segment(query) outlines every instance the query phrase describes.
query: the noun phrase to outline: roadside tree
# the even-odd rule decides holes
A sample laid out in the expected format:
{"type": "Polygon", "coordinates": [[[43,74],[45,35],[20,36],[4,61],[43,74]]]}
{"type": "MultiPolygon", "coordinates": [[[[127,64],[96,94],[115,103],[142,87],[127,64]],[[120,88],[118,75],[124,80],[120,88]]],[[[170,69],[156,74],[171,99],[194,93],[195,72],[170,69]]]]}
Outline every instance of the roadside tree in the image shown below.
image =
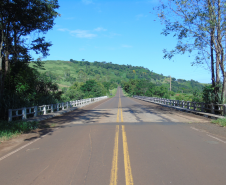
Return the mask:
{"type": "Polygon", "coordinates": [[[162,34],[166,36],[172,33],[177,37],[178,42],[174,49],[170,51],[163,50],[164,54],[164,58],[170,59],[176,54],[195,53],[195,61],[191,64],[206,64],[209,68],[211,72],[212,87],[214,88],[214,93],[215,95],[214,102],[217,103],[225,102],[226,94],[226,74],[224,66],[225,64],[225,52],[226,32],[225,28],[226,20],[225,12],[226,8],[226,0],[170,0],[168,1],[160,1],[161,5],[155,8],[158,13],[158,17],[160,18],[161,22],[165,24],[162,34]],[[222,75],[222,80],[220,79],[220,75],[222,75]]]}

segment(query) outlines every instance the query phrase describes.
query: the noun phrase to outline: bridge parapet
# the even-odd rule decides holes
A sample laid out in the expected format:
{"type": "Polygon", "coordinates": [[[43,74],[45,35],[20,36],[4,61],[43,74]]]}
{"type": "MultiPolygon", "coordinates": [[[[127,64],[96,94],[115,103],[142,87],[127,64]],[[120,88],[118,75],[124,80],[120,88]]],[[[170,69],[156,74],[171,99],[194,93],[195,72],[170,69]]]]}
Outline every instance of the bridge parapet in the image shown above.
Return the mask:
{"type": "Polygon", "coordinates": [[[89,98],[85,99],[77,100],[66,102],[59,103],[55,104],[45,105],[37,106],[27,107],[16,109],[9,109],[8,112],[8,122],[11,122],[14,117],[21,117],[23,121],[24,120],[27,119],[28,114],[29,115],[33,115],[33,117],[37,117],[39,115],[45,115],[49,113],[58,112],[56,111],[64,110],[75,107],[79,107],[87,105],[101,100],[107,98],[107,96],[103,96],[101,97],[89,98]]]}
{"type": "Polygon", "coordinates": [[[170,106],[179,108],[182,110],[190,110],[195,112],[199,112],[215,114],[217,115],[226,116],[226,104],[207,104],[203,102],[195,102],[175,100],[168,99],[155,97],[151,97],[139,96],[134,95],[133,97],[137,99],[138,99],[154,103],[158,103],[158,104],[170,106]]]}

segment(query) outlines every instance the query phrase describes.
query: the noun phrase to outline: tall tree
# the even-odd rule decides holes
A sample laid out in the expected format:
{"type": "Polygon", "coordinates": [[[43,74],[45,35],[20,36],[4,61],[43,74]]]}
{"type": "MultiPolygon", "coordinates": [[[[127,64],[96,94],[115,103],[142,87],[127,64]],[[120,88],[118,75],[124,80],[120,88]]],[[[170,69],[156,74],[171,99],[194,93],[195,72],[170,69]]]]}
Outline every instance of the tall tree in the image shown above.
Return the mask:
{"type": "Polygon", "coordinates": [[[156,8],[158,15],[161,20],[165,25],[165,28],[162,33],[166,36],[171,33],[174,33],[178,40],[177,44],[173,50],[169,51],[165,49],[163,50],[165,58],[171,59],[175,54],[183,54],[187,52],[190,53],[195,53],[196,57],[193,64],[207,64],[211,71],[211,75],[212,85],[215,90],[215,96],[216,94],[215,102],[224,102],[226,94],[225,87],[226,89],[226,75],[224,67],[225,57],[225,46],[226,36],[225,27],[226,21],[225,16],[226,4],[226,0],[170,0],[165,3],[160,1],[161,5],[156,8]],[[222,75],[222,81],[220,81],[220,75],[222,75]],[[221,83],[223,87],[220,89],[221,83]],[[221,93],[219,96],[219,92],[221,93]]]}
{"type": "Polygon", "coordinates": [[[35,32],[44,34],[53,27],[54,23],[54,19],[59,15],[55,10],[59,7],[58,0],[1,0],[0,3],[0,99],[4,94],[6,78],[9,88],[10,86],[10,78],[7,77],[10,70],[10,65],[17,65],[18,62],[28,63],[32,58],[29,53],[30,50],[32,50],[43,55],[44,57],[48,55],[49,47],[53,44],[45,41],[45,37],[37,37],[32,41],[30,45],[27,44],[25,37],[35,32]]]}

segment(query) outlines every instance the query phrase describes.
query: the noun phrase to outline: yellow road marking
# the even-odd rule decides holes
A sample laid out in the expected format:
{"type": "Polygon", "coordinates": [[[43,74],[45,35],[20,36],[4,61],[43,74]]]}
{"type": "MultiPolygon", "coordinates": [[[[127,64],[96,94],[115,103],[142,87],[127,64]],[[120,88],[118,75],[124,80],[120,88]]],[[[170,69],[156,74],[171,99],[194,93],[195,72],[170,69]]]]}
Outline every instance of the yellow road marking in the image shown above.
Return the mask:
{"type": "Polygon", "coordinates": [[[125,126],[123,124],[122,126],[122,131],[123,145],[124,161],[125,175],[126,185],[131,185],[135,184],[133,182],[132,172],[130,162],[128,147],[126,134],[125,130],[125,126]]]}
{"type": "Polygon", "coordinates": [[[120,103],[118,103],[118,108],[117,117],[117,122],[119,122],[119,112],[120,108],[119,107],[120,107],[120,103]]]}
{"type": "Polygon", "coordinates": [[[121,122],[123,122],[123,115],[121,103],[121,98],[118,100],[120,100],[120,104],[121,114],[121,122]]]}
{"type": "Polygon", "coordinates": [[[110,185],[117,185],[117,180],[118,164],[118,145],[119,129],[119,125],[117,125],[116,128],[115,140],[114,147],[113,157],[112,164],[111,177],[110,181],[110,185]]]}
{"type": "MultiPolygon", "coordinates": [[[[123,147],[124,159],[125,177],[126,185],[133,185],[133,180],[131,167],[130,162],[128,147],[126,134],[124,125],[122,125],[122,131],[123,147]]],[[[119,125],[116,126],[116,131],[115,138],[113,156],[111,174],[110,185],[117,185],[117,181],[118,165],[118,145],[119,129],[119,125]]],[[[117,122],[119,122],[119,117],[121,111],[121,122],[123,122],[123,113],[121,103],[120,90],[119,93],[119,99],[117,115],[117,122]]]]}

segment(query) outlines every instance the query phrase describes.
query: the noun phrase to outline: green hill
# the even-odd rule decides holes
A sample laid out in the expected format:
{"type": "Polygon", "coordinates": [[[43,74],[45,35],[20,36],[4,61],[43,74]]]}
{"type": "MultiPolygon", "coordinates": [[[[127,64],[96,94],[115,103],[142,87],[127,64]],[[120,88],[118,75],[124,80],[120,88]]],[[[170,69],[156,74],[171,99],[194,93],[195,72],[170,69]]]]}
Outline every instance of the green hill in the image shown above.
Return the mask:
{"type": "MultiPolygon", "coordinates": [[[[128,81],[131,79],[136,79],[140,80],[142,79],[150,81],[158,86],[162,85],[169,89],[169,83],[170,79],[169,76],[165,76],[161,74],[158,74],[148,69],[141,66],[123,65],[116,64],[104,62],[98,62],[78,61],[71,59],[70,61],[52,60],[43,61],[44,70],[39,69],[39,72],[44,73],[51,78],[54,82],[58,83],[60,88],[71,86],[75,81],[80,82],[84,82],[91,79],[95,79],[101,82],[110,82],[119,84],[124,81],[128,81]]],[[[184,93],[191,93],[195,91],[195,90],[202,91],[202,88],[204,85],[194,80],[187,81],[182,79],[177,79],[172,77],[171,87],[173,92],[179,93],[183,92],[184,93]]],[[[30,66],[34,65],[31,61],[30,66]]]]}

